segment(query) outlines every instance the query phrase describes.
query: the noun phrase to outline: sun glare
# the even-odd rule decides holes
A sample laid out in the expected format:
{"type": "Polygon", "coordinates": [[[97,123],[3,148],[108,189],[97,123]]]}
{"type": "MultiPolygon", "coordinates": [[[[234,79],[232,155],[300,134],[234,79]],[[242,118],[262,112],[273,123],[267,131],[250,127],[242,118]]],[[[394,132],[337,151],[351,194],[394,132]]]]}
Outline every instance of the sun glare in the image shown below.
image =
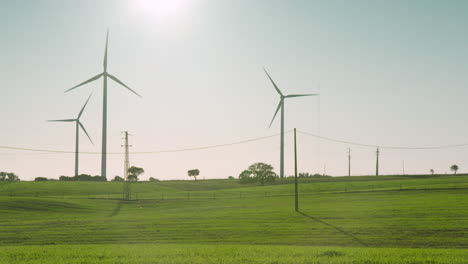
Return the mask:
{"type": "Polygon", "coordinates": [[[161,23],[179,16],[186,10],[189,4],[190,0],[134,0],[135,8],[140,12],[145,14],[149,16],[157,22],[161,23]]]}

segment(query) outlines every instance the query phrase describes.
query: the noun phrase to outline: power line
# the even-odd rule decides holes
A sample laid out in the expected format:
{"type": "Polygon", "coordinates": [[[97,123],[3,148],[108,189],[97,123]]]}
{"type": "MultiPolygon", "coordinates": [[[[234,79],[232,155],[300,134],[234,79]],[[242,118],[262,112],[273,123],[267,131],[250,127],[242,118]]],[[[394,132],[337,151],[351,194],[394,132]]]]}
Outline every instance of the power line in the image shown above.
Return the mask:
{"type": "MultiPolygon", "coordinates": [[[[199,147],[190,148],[174,149],[155,151],[137,152],[132,152],[132,154],[153,154],[168,153],[181,152],[201,150],[218,148],[236,145],[253,142],[262,140],[274,137],[281,135],[281,133],[272,135],[245,140],[228,143],[215,145],[199,147]]],[[[30,151],[44,153],[42,154],[49,153],[62,153],[67,154],[74,153],[73,151],[55,150],[45,149],[25,148],[6,146],[0,146],[0,149],[4,149],[26,151],[30,151]]],[[[109,152],[106,154],[121,155],[126,154],[123,152],[109,152]]],[[[80,154],[101,154],[101,152],[80,152],[80,154]]],[[[285,134],[293,132],[292,130],[284,132],[285,134]]]]}
{"type": "Polygon", "coordinates": [[[318,135],[310,133],[299,131],[297,132],[299,133],[317,138],[329,141],[358,146],[365,147],[374,148],[378,147],[381,149],[391,149],[412,150],[421,150],[438,149],[455,148],[460,147],[464,147],[468,146],[468,143],[462,144],[445,145],[437,146],[411,147],[413,146],[385,146],[374,144],[376,145],[363,143],[348,141],[344,140],[325,137],[318,135]]]}
{"type": "MultiPolygon", "coordinates": [[[[415,150],[419,150],[442,149],[464,147],[468,146],[468,143],[463,144],[459,144],[435,146],[416,147],[406,146],[386,146],[361,143],[326,137],[298,130],[297,132],[301,134],[310,136],[324,140],[340,143],[364,147],[386,149],[415,150]]],[[[218,148],[242,144],[263,140],[281,135],[281,133],[272,135],[244,140],[221,144],[190,148],[172,149],[155,151],[131,152],[134,154],[154,154],[169,153],[193,151],[201,150],[218,148]]],[[[0,145],[0,149],[13,150],[37,152],[39,154],[73,154],[75,151],[56,150],[48,149],[26,148],[0,145]]],[[[121,155],[126,154],[123,152],[109,152],[106,154],[121,155]]],[[[101,152],[80,152],[80,154],[101,154],[101,152]]],[[[0,153],[1,155],[20,154],[25,154],[23,153],[0,153]]],[[[291,130],[285,132],[285,134],[291,133],[293,131],[291,130]]]]}

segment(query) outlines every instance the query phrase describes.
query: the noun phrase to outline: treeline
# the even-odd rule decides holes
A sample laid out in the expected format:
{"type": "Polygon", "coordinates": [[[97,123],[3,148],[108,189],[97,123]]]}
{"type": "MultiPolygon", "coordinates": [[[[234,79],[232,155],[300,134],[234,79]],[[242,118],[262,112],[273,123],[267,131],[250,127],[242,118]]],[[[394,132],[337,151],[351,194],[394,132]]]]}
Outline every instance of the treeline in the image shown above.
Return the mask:
{"type": "MultiPolygon", "coordinates": [[[[306,172],[301,172],[303,173],[298,173],[298,177],[301,178],[315,178],[326,177],[330,177],[332,176],[320,174],[316,173],[314,174],[306,172]]],[[[292,175],[290,176],[287,177],[289,178],[293,178],[296,176],[292,175]]]]}
{"type": "MultiPolygon", "coordinates": [[[[274,168],[270,165],[262,162],[258,162],[251,165],[245,170],[240,173],[239,178],[239,183],[243,184],[256,183],[260,183],[261,185],[270,184],[274,184],[279,181],[281,185],[291,180],[296,176],[288,176],[284,179],[279,179],[278,175],[273,171],[274,168]]],[[[323,178],[330,177],[332,176],[322,175],[317,173],[313,174],[306,172],[302,172],[298,174],[298,178],[323,178]]],[[[234,179],[234,177],[230,176],[229,179],[234,179]]]]}
{"type": "Polygon", "coordinates": [[[0,172],[0,181],[14,182],[19,181],[20,181],[19,177],[14,173],[10,172],[0,172]]]}
{"type": "Polygon", "coordinates": [[[104,176],[93,176],[86,174],[79,174],[81,175],[73,176],[61,176],[59,177],[59,181],[92,181],[103,182],[107,181],[107,178],[104,176]]]}
{"type": "MultiPolygon", "coordinates": [[[[100,176],[93,176],[86,174],[80,174],[82,175],[74,176],[60,176],[58,180],[61,181],[96,181],[103,182],[107,181],[106,177],[100,176]]],[[[50,179],[43,177],[36,177],[34,181],[57,181],[57,179],[50,179]]]]}

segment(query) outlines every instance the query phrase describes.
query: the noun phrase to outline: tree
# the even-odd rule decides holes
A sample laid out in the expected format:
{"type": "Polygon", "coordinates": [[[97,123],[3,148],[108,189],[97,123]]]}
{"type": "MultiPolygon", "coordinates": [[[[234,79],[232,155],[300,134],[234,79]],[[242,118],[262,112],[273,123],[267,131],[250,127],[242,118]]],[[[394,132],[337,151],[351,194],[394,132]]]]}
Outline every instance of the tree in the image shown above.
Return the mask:
{"type": "Polygon", "coordinates": [[[130,174],[129,176],[128,174],[127,181],[134,182],[138,181],[138,177],[135,175],[130,174]]]}
{"type": "Polygon", "coordinates": [[[194,177],[195,181],[197,180],[197,176],[199,176],[200,172],[200,170],[198,169],[193,169],[188,171],[187,172],[189,177],[194,177]]]}
{"type": "Polygon", "coordinates": [[[228,179],[231,180],[236,179],[232,176],[229,176],[228,179]]]}
{"type": "Polygon", "coordinates": [[[430,169],[431,174],[434,175],[434,169],[430,169]]]}
{"type": "Polygon", "coordinates": [[[72,181],[73,180],[72,177],[67,176],[63,176],[63,175],[59,177],[59,181],[72,181]]]}
{"type": "Polygon", "coordinates": [[[10,172],[0,172],[0,181],[9,181],[11,182],[20,181],[19,177],[14,173],[10,172]]]}
{"type": "Polygon", "coordinates": [[[37,177],[33,180],[36,181],[48,181],[48,179],[44,177],[37,177]]]}
{"type": "Polygon", "coordinates": [[[116,182],[121,182],[125,180],[121,177],[116,175],[113,180],[110,180],[116,182]]]}
{"type": "Polygon", "coordinates": [[[269,183],[274,182],[277,177],[277,176],[274,172],[272,166],[268,164],[259,162],[261,163],[256,163],[249,166],[248,169],[243,171],[239,176],[240,183],[243,183],[258,182],[262,185],[266,184],[264,183],[269,183]]]}
{"type": "Polygon", "coordinates": [[[458,165],[455,164],[451,166],[450,169],[450,170],[454,171],[454,175],[455,173],[456,175],[459,168],[458,165]]]}
{"type": "Polygon", "coordinates": [[[130,181],[138,181],[138,177],[145,172],[144,171],[144,170],[145,169],[133,166],[129,168],[128,171],[129,174],[127,180],[130,181]]]}
{"type": "Polygon", "coordinates": [[[257,181],[253,174],[250,170],[245,170],[241,172],[239,176],[239,182],[243,184],[248,183],[253,183],[257,181]]]}
{"type": "Polygon", "coordinates": [[[151,177],[149,179],[150,182],[155,182],[160,181],[158,179],[151,177]]]}

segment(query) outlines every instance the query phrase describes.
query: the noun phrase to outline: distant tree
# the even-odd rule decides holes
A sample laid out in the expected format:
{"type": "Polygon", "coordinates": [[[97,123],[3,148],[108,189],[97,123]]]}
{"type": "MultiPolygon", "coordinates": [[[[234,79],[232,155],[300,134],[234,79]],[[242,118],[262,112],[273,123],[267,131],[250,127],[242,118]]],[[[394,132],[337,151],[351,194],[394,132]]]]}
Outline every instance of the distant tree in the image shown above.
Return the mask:
{"type": "Polygon", "coordinates": [[[0,172],[0,181],[7,181],[11,182],[20,181],[19,177],[14,173],[10,172],[0,172]]]}
{"type": "Polygon", "coordinates": [[[65,176],[60,176],[59,179],[59,181],[72,181],[73,179],[73,177],[65,176]]]}
{"type": "Polygon", "coordinates": [[[450,169],[452,171],[454,171],[454,175],[455,173],[456,175],[459,168],[458,165],[455,164],[451,166],[450,169]]]}
{"type": "Polygon", "coordinates": [[[193,169],[188,171],[187,172],[189,177],[194,177],[195,181],[197,180],[197,176],[199,176],[200,172],[200,170],[198,169],[193,169]]]}
{"type": "Polygon", "coordinates": [[[434,175],[434,169],[430,169],[431,174],[434,175]]]}
{"type": "Polygon", "coordinates": [[[116,182],[121,182],[125,180],[121,177],[117,175],[113,178],[115,179],[110,180],[116,182]]]}
{"type": "Polygon", "coordinates": [[[302,178],[306,178],[313,177],[313,175],[311,173],[305,172],[306,173],[302,172],[304,173],[300,173],[299,172],[298,177],[302,178]]]}
{"type": "Polygon", "coordinates": [[[252,183],[257,182],[257,180],[254,176],[252,172],[249,170],[245,170],[241,172],[239,176],[239,182],[243,184],[248,183],[252,183]]]}
{"type": "Polygon", "coordinates": [[[107,181],[107,178],[103,176],[98,176],[100,175],[93,176],[86,174],[79,174],[81,175],[73,176],[60,176],[59,179],[61,181],[107,181]]]}
{"type": "Polygon", "coordinates": [[[133,166],[129,168],[128,171],[129,174],[127,178],[128,181],[138,181],[138,177],[145,172],[144,171],[144,170],[145,169],[133,166]]]}
{"type": "Polygon", "coordinates": [[[138,177],[135,175],[130,174],[129,176],[128,174],[127,181],[131,182],[135,182],[138,181],[138,177]]]}
{"type": "Polygon", "coordinates": [[[256,163],[251,165],[250,165],[247,170],[244,170],[239,176],[240,183],[242,183],[259,182],[262,186],[266,183],[276,182],[275,181],[277,177],[278,176],[274,173],[273,168],[271,165],[264,163],[256,163]]]}
{"type": "Polygon", "coordinates": [[[151,177],[149,179],[150,182],[158,182],[159,180],[155,178],[151,177]]]}
{"type": "Polygon", "coordinates": [[[36,181],[48,181],[48,179],[44,177],[37,177],[33,180],[36,181]]]}
{"type": "Polygon", "coordinates": [[[10,172],[0,172],[0,181],[6,181],[13,182],[20,181],[19,177],[14,173],[10,172]]]}
{"type": "Polygon", "coordinates": [[[236,179],[232,176],[229,176],[228,179],[233,180],[231,179],[236,179]]]}

